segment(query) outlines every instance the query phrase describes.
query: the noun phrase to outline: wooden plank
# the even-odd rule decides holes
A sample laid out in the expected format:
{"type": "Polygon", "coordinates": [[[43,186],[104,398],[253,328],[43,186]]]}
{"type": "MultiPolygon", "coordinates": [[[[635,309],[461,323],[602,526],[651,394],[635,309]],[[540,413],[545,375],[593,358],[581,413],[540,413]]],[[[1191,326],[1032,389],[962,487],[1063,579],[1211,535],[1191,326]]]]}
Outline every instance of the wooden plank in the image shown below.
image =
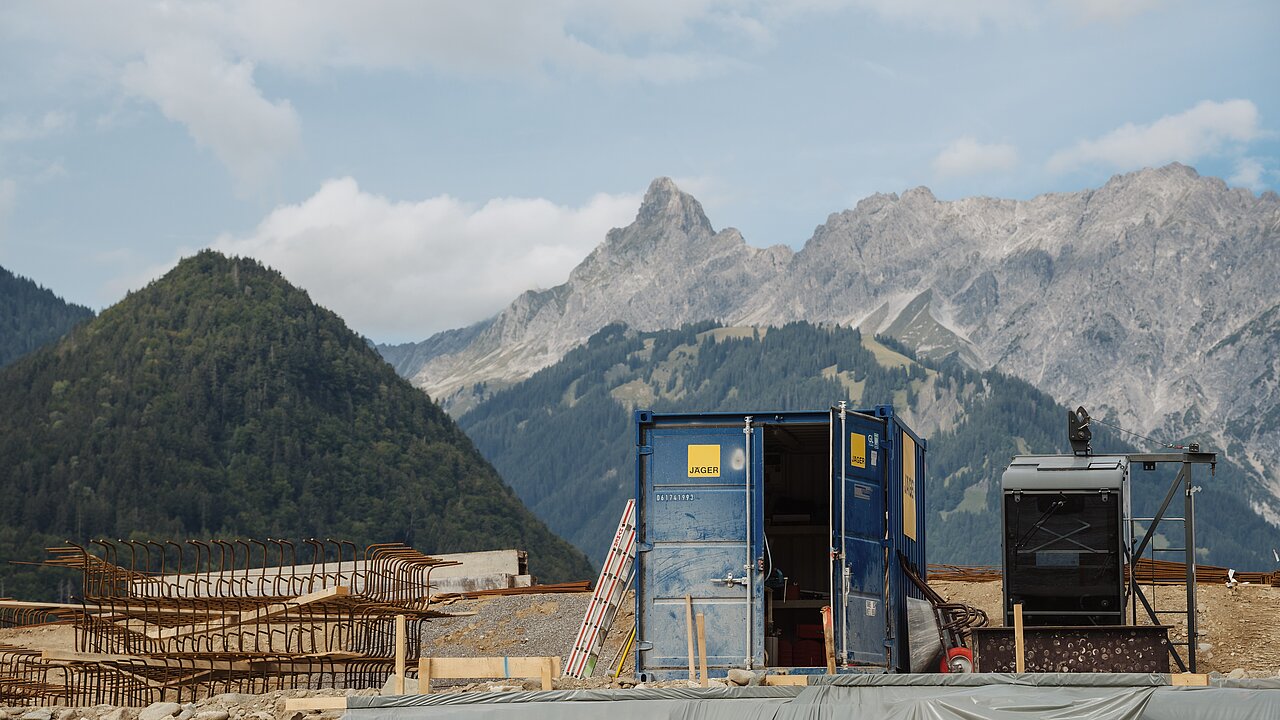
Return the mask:
{"type": "Polygon", "coordinates": [[[696,681],[695,656],[695,645],[694,624],[691,595],[686,593],[685,600],[687,635],[688,655],[689,681],[696,681]]]}
{"type": "Polygon", "coordinates": [[[1183,673],[1171,674],[1171,684],[1174,686],[1191,686],[1195,687],[1202,686],[1208,686],[1208,674],[1183,673]]]}
{"type": "Polygon", "coordinates": [[[1017,673],[1025,673],[1025,650],[1023,616],[1023,608],[1021,603],[1014,604],[1014,628],[1015,650],[1015,668],[1017,673]]]}
{"type": "MultiPolygon", "coordinates": [[[[189,657],[141,656],[119,654],[74,652],[70,651],[46,650],[42,652],[42,661],[62,663],[80,662],[85,663],[131,663],[163,668],[202,669],[226,671],[289,673],[315,671],[316,664],[308,660],[328,659],[330,668],[341,671],[348,666],[347,660],[359,660],[365,656],[348,652],[318,653],[298,656],[296,661],[263,660],[249,659],[233,661],[204,659],[189,657]]],[[[537,670],[532,675],[538,675],[537,670]]]]}
{"type": "Polygon", "coordinates": [[[285,700],[285,712],[315,710],[347,710],[347,697],[315,697],[313,698],[289,698],[285,700]]]}
{"type": "Polygon", "coordinates": [[[832,609],[830,605],[824,605],[821,609],[822,625],[823,629],[827,672],[828,675],[834,675],[836,671],[832,609]]]}
{"type": "Polygon", "coordinates": [[[254,667],[250,662],[209,660],[195,658],[176,658],[154,657],[99,653],[88,653],[54,650],[43,650],[42,661],[49,662],[129,663],[158,667],[195,668],[217,670],[251,671],[254,667]]]}
{"type": "Polygon", "coordinates": [[[553,678],[561,677],[558,658],[537,656],[521,657],[506,657],[452,658],[423,658],[429,661],[429,674],[431,679],[457,679],[480,678],[496,679],[513,678],[538,678],[542,676],[544,661],[550,661],[553,678]]]}
{"type": "Polygon", "coordinates": [[[809,684],[807,675],[780,675],[773,674],[766,675],[761,679],[761,684],[767,686],[806,686],[809,684]]]}
{"type": "Polygon", "coordinates": [[[396,695],[403,695],[405,691],[406,657],[406,643],[407,639],[406,622],[406,616],[398,613],[395,617],[395,678],[394,687],[396,695]]]}
{"type": "Polygon", "coordinates": [[[706,655],[705,622],[705,618],[704,613],[697,613],[696,618],[697,638],[698,652],[700,664],[701,684],[704,687],[709,687],[709,682],[706,655]]]}
{"type": "Polygon", "coordinates": [[[146,636],[152,639],[166,639],[227,630],[234,627],[284,613],[302,606],[350,595],[349,588],[342,586],[338,586],[310,593],[284,602],[274,603],[261,608],[224,617],[221,621],[182,626],[147,632],[146,636]]]}
{"type": "Polygon", "coordinates": [[[431,658],[425,657],[420,657],[418,666],[419,670],[418,687],[419,694],[429,694],[431,691],[432,667],[432,662],[431,658]]]}
{"type": "Polygon", "coordinates": [[[541,671],[542,690],[548,691],[553,689],[553,679],[552,675],[553,669],[552,661],[549,657],[543,659],[541,671]]]}
{"type": "Polygon", "coordinates": [[[4,608],[46,610],[73,610],[77,611],[84,610],[85,606],[78,604],[24,601],[8,599],[0,599],[0,609],[4,608]]]}

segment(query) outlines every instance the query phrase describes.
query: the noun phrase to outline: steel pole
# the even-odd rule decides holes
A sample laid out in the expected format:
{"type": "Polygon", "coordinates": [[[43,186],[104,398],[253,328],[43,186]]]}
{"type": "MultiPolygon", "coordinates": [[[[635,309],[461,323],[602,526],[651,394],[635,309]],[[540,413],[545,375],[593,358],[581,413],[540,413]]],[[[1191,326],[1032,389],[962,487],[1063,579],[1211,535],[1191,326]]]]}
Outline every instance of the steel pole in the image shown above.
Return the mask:
{"type": "Polygon", "coordinates": [[[1197,625],[1197,598],[1195,574],[1196,557],[1194,523],[1194,489],[1192,479],[1192,465],[1184,461],[1185,477],[1184,523],[1184,544],[1186,572],[1188,653],[1188,666],[1191,673],[1197,673],[1197,663],[1196,656],[1198,640],[1197,625]]]}
{"type": "Polygon", "coordinates": [[[841,434],[839,440],[841,451],[841,463],[837,476],[840,483],[841,512],[839,545],[841,576],[843,582],[841,608],[841,623],[842,631],[841,646],[842,664],[849,665],[848,638],[849,567],[846,555],[847,543],[846,516],[847,516],[846,491],[847,483],[845,477],[847,465],[848,436],[846,426],[846,401],[839,401],[841,434]]]}
{"type": "Polygon", "coordinates": [[[749,670],[753,669],[754,582],[756,574],[752,543],[753,533],[752,439],[752,416],[746,416],[744,420],[745,450],[746,496],[746,562],[744,568],[744,584],[746,588],[746,610],[747,626],[746,631],[745,668],[749,670]]]}

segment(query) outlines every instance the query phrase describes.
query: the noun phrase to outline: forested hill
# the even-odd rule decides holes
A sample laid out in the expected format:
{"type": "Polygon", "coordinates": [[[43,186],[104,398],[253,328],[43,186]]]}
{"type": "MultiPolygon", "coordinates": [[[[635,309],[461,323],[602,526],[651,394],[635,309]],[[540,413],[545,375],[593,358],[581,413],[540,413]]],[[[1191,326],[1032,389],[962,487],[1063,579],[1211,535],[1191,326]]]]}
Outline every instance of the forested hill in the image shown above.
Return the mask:
{"type": "MultiPolygon", "coordinates": [[[[529,550],[531,571],[548,582],[591,577],[586,556],[555,535],[528,511],[450,418],[426,396],[406,382],[334,314],[319,307],[277,273],[247,259],[232,259],[207,251],[182,261],[171,272],[71,332],[67,337],[0,370],[0,559],[39,560],[46,545],[91,538],[332,537],[367,543],[401,540],[429,553],[519,547],[529,550]]],[[[61,576],[7,564],[0,568],[9,596],[48,597],[61,576]]]]}
{"type": "Polygon", "coordinates": [[[0,367],[7,365],[16,359],[62,336],[75,324],[93,316],[93,312],[88,308],[66,302],[47,289],[24,277],[18,276],[6,269],[0,267],[0,367]]]}
{"type": "MultiPolygon", "coordinates": [[[[559,362],[494,395],[458,421],[528,505],[557,532],[597,558],[605,552],[625,499],[633,496],[635,452],[631,410],[756,412],[791,409],[822,409],[844,398],[857,408],[892,403],[927,440],[928,555],[931,562],[999,563],[999,477],[1014,454],[1066,452],[1066,409],[1027,383],[995,372],[976,373],[953,362],[934,364],[917,360],[892,340],[864,337],[856,330],[795,323],[765,331],[703,324],[672,331],[637,333],[620,324],[606,327],[559,362]]],[[[1220,463],[1215,478],[1199,470],[1197,543],[1202,561],[1269,570],[1275,530],[1250,510],[1246,484],[1239,469],[1220,463]]],[[[1136,472],[1132,478],[1137,514],[1152,515],[1174,472],[1136,472]]],[[[1106,432],[1095,432],[1096,452],[1135,450],[1106,432]]]]}

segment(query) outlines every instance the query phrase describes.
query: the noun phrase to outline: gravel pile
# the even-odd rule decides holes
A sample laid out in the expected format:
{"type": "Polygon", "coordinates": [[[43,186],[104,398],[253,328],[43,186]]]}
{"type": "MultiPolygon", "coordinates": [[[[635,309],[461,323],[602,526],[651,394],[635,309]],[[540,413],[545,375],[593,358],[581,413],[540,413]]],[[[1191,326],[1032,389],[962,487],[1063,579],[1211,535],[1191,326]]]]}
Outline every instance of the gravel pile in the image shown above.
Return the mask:
{"type": "MultiPolygon", "coordinates": [[[[590,601],[590,593],[561,593],[557,594],[496,596],[460,601],[438,609],[451,613],[476,613],[470,616],[434,619],[424,624],[423,639],[424,653],[434,657],[517,656],[559,656],[565,664],[590,601]]],[[[612,673],[614,666],[610,664],[625,641],[634,621],[634,599],[629,592],[623,602],[601,653],[595,677],[600,678],[612,673]]],[[[623,667],[623,675],[630,673],[632,664],[629,660],[623,667]]]]}

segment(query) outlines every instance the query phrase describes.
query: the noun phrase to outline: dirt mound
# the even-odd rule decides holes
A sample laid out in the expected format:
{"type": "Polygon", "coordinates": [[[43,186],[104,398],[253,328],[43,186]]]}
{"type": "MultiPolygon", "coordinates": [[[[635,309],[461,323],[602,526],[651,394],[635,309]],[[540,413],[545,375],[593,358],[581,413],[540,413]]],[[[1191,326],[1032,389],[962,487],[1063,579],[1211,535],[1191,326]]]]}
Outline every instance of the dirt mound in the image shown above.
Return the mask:
{"type": "MultiPolygon", "coordinates": [[[[1202,583],[1197,586],[1198,630],[1198,672],[1217,672],[1225,674],[1241,669],[1250,677],[1271,677],[1280,675],[1280,623],[1275,622],[1280,615],[1280,588],[1256,584],[1242,584],[1231,590],[1224,585],[1202,583]]],[[[929,584],[950,600],[961,602],[983,609],[988,615],[993,625],[1003,625],[1001,582],[960,582],[934,581],[929,584]]],[[[1186,592],[1184,584],[1143,588],[1156,610],[1186,611],[1186,592]]],[[[1166,622],[1171,625],[1170,638],[1175,642],[1186,642],[1186,615],[1167,615],[1166,622]]],[[[1139,624],[1150,624],[1140,613],[1139,624]]]]}

